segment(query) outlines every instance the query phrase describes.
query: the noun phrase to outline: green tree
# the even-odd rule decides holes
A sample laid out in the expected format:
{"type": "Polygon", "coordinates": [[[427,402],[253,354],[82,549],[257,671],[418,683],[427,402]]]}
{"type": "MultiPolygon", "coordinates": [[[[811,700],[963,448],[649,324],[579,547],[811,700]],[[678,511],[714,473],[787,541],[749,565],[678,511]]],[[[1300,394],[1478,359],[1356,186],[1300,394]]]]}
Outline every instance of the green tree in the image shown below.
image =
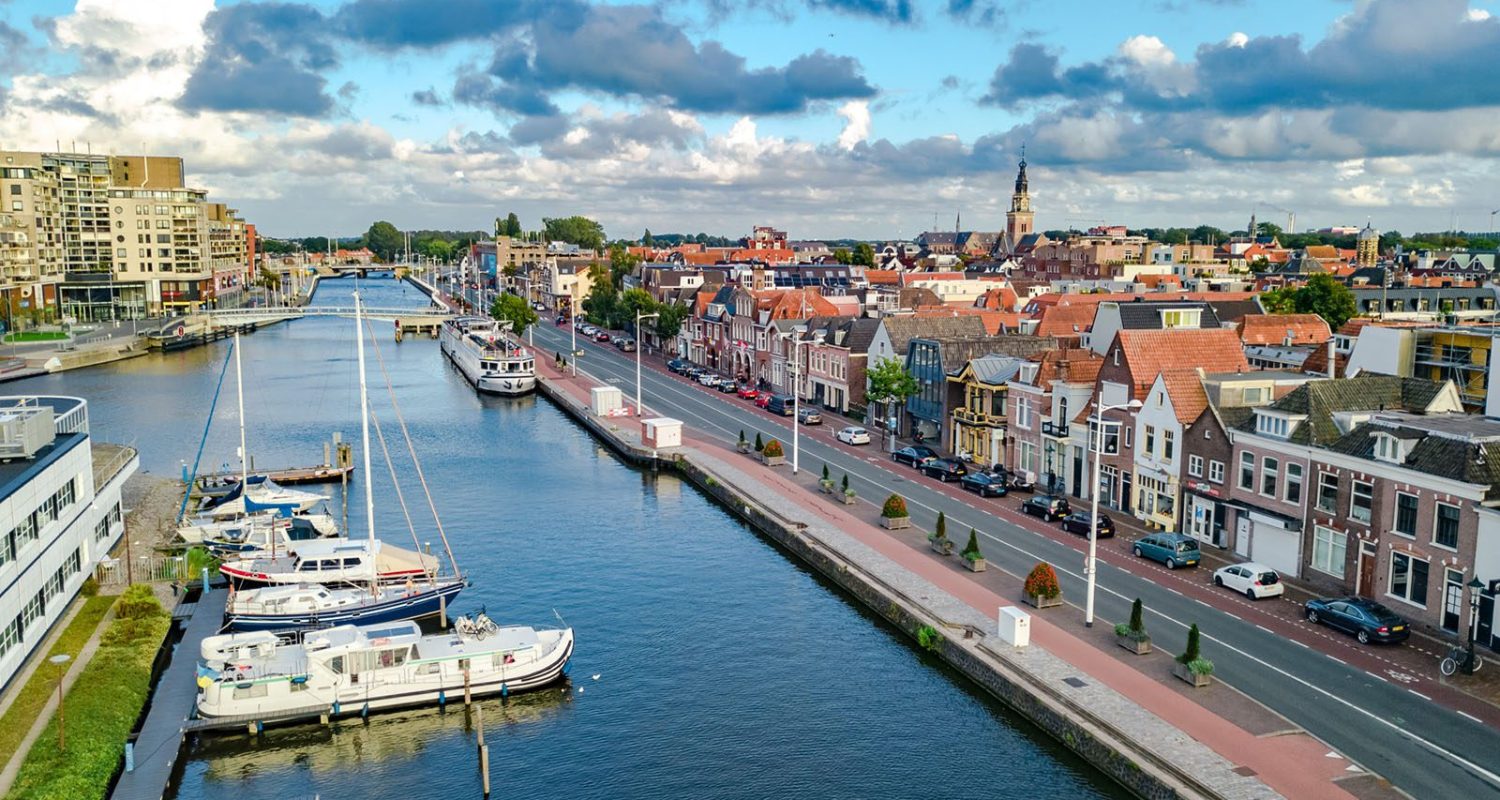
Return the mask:
{"type": "Polygon", "coordinates": [[[1295,294],[1296,290],[1290,287],[1282,287],[1263,292],[1260,297],[1261,303],[1267,313],[1278,314],[1288,314],[1296,312],[1295,294]]]}
{"type": "Polygon", "coordinates": [[[1229,237],[1227,233],[1221,229],[1207,225],[1199,225],[1191,231],[1191,240],[1198,243],[1221,243],[1227,240],[1229,237]]]}
{"type": "Polygon", "coordinates": [[[518,216],[513,212],[508,214],[503,226],[503,234],[513,237],[520,237],[523,232],[518,216]]]}
{"type": "Polygon", "coordinates": [[[613,326],[623,328],[629,326],[633,329],[637,314],[651,314],[657,310],[657,303],[646,290],[638,288],[631,288],[621,293],[617,306],[620,325],[613,326]]]}
{"type": "Polygon", "coordinates": [[[608,267],[597,262],[590,266],[589,274],[591,282],[590,294],[583,300],[581,305],[589,320],[595,324],[611,327],[618,314],[619,293],[610,280],[608,267]]]}
{"type": "Polygon", "coordinates": [[[916,379],[906,371],[903,364],[895,358],[886,358],[881,360],[867,372],[867,399],[870,403],[885,404],[887,408],[887,419],[894,416],[896,406],[918,392],[916,379]]]}
{"type": "Polygon", "coordinates": [[[539,317],[529,304],[521,297],[503,292],[495,300],[491,309],[491,316],[497,320],[510,323],[512,331],[518,335],[537,322],[539,317]]]}
{"type": "Polygon", "coordinates": [[[664,343],[678,336],[690,312],[689,306],[673,303],[658,306],[659,317],[655,321],[656,334],[664,343]]]}
{"type": "Polygon", "coordinates": [[[610,281],[617,290],[622,287],[624,277],[629,274],[640,261],[638,257],[630,253],[623,244],[617,243],[609,247],[610,263],[610,281]]]}
{"type": "Polygon", "coordinates": [[[373,223],[363,237],[364,246],[368,248],[381,260],[389,263],[404,246],[404,239],[402,234],[392,223],[385,221],[378,221],[373,223]]]}
{"type": "Polygon", "coordinates": [[[604,247],[605,233],[602,225],[591,219],[577,215],[564,218],[543,218],[544,231],[549,241],[559,241],[574,244],[582,248],[598,251],[604,247]]]}
{"type": "Polygon", "coordinates": [[[1327,321],[1331,329],[1336,331],[1347,321],[1357,315],[1357,305],[1353,294],[1346,286],[1331,275],[1324,273],[1311,276],[1303,286],[1296,290],[1294,304],[1297,313],[1316,313],[1327,321]]]}
{"type": "Polygon", "coordinates": [[[875,257],[873,248],[869,243],[861,242],[855,246],[851,259],[851,263],[868,267],[873,267],[875,264],[875,257]]]}
{"type": "Polygon", "coordinates": [[[419,252],[430,258],[441,261],[446,261],[452,258],[456,246],[448,240],[434,238],[422,242],[418,247],[419,252]]]}
{"type": "Polygon", "coordinates": [[[649,247],[654,247],[654,238],[649,228],[644,231],[641,241],[642,246],[649,247]]]}
{"type": "Polygon", "coordinates": [[[851,251],[846,248],[836,248],[833,253],[836,262],[840,264],[851,264],[853,257],[851,251]]]}
{"type": "Polygon", "coordinates": [[[1282,229],[1274,223],[1266,222],[1259,222],[1257,225],[1257,234],[1260,236],[1281,237],[1283,233],[1282,229]]]}

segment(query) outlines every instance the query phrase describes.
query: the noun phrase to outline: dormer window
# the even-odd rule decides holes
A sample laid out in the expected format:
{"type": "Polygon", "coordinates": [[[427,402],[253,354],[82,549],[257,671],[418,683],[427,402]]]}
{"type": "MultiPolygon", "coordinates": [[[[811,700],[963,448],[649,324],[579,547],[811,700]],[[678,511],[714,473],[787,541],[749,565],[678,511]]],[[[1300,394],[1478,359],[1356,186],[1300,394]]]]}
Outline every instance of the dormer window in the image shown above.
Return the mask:
{"type": "Polygon", "coordinates": [[[1286,440],[1292,427],[1289,420],[1285,417],[1262,413],[1257,413],[1257,433],[1264,435],[1286,440]]]}
{"type": "Polygon", "coordinates": [[[1201,321],[1201,309],[1180,309],[1180,310],[1161,311],[1163,329],[1180,328],[1199,328],[1201,321]]]}
{"type": "Polygon", "coordinates": [[[1375,435],[1375,456],[1377,460],[1399,464],[1404,463],[1404,443],[1396,437],[1388,434],[1381,433],[1375,435]]]}

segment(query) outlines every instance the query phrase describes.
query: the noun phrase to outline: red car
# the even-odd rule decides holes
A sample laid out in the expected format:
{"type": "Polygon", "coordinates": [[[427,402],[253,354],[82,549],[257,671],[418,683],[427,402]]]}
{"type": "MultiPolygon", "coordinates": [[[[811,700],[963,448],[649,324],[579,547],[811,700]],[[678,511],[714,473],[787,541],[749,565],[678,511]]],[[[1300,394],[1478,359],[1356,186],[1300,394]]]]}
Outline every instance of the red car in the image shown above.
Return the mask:
{"type": "Polygon", "coordinates": [[[757,389],[749,385],[743,386],[745,387],[740,388],[737,394],[741,399],[758,400],[759,393],[757,389]]]}
{"type": "Polygon", "coordinates": [[[773,396],[769,391],[765,393],[759,393],[755,400],[755,405],[760,408],[767,408],[773,396]]]}

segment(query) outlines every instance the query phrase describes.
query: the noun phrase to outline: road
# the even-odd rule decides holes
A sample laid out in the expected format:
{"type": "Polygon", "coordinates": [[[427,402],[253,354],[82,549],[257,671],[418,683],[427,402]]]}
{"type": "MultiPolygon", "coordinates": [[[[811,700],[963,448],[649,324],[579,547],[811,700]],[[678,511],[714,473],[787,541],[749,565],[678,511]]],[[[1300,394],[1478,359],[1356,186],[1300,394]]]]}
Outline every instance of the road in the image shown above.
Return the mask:
{"type": "MultiPolygon", "coordinates": [[[[1141,597],[1155,643],[1175,653],[1184,649],[1188,624],[1197,623],[1202,631],[1203,655],[1214,662],[1216,675],[1323,740],[1367,770],[1381,775],[1416,798],[1500,798],[1500,732],[1469,716],[1439,706],[1421,694],[1345,658],[1312,649],[1307,633],[1272,629],[1289,624],[1225,593],[1182,584],[1175,574],[1129,557],[1121,547],[1101,547],[1096,612],[1107,624],[1128,619],[1131,600],[1141,597]]],[[[1018,515],[1015,499],[981,500],[894,464],[876,448],[848,448],[830,439],[836,425],[801,429],[801,467],[817,475],[826,463],[836,481],[846,472],[861,498],[878,504],[892,491],[905,497],[915,524],[929,529],[940,510],[947,514],[950,534],[962,542],[966,528],[977,528],[987,560],[1013,574],[1024,575],[1038,560],[1052,563],[1070,600],[1084,597],[1082,541],[1018,515]]],[[[734,441],[740,433],[778,438],[790,447],[790,420],[774,417],[748,403],[702,388],[663,371],[658,357],[644,357],[643,394],[646,408],[680,419],[703,434],[734,441]]],[[[580,338],[580,369],[633,395],[635,384],[635,358],[580,338]]],[[[569,349],[569,330],[544,323],[534,327],[537,344],[548,349],[569,349]]]]}

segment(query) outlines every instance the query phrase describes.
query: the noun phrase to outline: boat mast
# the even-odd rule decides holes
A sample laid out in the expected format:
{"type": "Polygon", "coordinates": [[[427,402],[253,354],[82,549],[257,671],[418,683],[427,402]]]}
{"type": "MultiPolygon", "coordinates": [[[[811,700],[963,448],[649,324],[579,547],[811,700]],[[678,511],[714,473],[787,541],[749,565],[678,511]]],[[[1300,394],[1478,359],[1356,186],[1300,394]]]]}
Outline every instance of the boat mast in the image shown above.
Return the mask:
{"type": "Polygon", "coordinates": [[[236,329],[233,339],[233,346],[235,361],[240,442],[239,452],[241,464],[241,485],[242,502],[248,499],[248,458],[246,440],[246,432],[242,369],[240,349],[239,333],[236,329]]]}
{"type": "Polygon", "coordinates": [[[371,583],[372,594],[378,594],[378,566],[374,561],[375,523],[373,504],[373,491],[371,469],[368,391],[365,370],[365,355],[363,341],[362,308],[360,295],[356,290],[354,294],[355,308],[357,354],[361,416],[363,477],[368,533],[370,543],[371,583]]]}

